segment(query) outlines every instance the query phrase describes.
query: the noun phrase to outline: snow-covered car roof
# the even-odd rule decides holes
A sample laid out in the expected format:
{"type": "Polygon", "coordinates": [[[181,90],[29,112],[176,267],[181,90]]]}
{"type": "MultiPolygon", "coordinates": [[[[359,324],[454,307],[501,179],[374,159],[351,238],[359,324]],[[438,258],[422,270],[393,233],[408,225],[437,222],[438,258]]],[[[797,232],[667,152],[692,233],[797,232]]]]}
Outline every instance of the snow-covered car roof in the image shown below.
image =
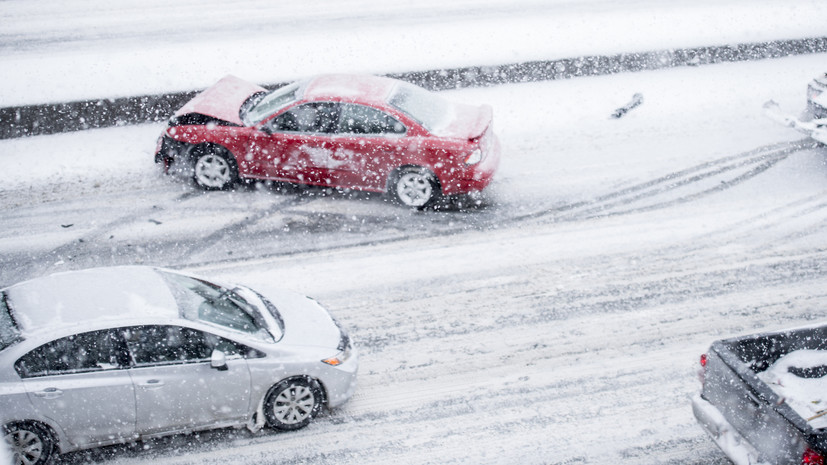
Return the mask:
{"type": "Polygon", "coordinates": [[[151,267],[126,266],[92,269],[59,273],[19,283],[4,289],[19,329],[23,335],[46,329],[114,319],[124,319],[138,315],[165,318],[178,318],[179,310],[173,295],[162,277],[151,267]]]}
{"type": "Polygon", "coordinates": [[[365,103],[384,103],[394,88],[398,85],[399,81],[392,79],[378,76],[366,75],[329,74],[317,76],[311,79],[304,90],[303,97],[309,100],[318,100],[330,98],[341,99],[365,103]]]}

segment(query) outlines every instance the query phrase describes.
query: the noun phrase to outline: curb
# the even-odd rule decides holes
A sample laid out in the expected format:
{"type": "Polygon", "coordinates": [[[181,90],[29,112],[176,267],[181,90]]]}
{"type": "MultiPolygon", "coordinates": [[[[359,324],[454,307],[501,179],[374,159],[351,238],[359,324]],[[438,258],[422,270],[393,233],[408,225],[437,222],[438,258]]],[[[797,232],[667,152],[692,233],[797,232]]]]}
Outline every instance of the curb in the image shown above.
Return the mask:
{"type": "MultiPolygon", "coordinates": [[[[387,76],[410,82],[432,90],[444,90],[471,87],[481,87],[512,83],[531,82],[651,70],[682,66],[695,66],[719,63],[765,59],[813,53],[827,52],[827,37],[812,38],[656,51],[605,56],[590,56],[553,60],[546,60],[494,66],[479,66],[387,74],[387,76]]],[[[190,91],[165,94],[0,108],[0,139],[51,134],[97,128],[163,121],[199,92],[190,91]]],[[[263,87],[272,89],[287,83],[272,83],[263,87]]]]}

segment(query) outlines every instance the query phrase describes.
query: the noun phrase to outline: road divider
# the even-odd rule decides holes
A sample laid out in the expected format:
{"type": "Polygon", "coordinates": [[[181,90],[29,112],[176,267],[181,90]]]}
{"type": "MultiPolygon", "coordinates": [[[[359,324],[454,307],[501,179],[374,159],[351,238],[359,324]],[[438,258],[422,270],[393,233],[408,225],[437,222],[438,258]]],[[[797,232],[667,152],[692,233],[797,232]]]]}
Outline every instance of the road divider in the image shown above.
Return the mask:
{"type": "MultiPolygon", "coordinates": [[[[461,88],[491,86],[511,83],[532,82],[642,71],[682,66],[697,66],[717,63],[777,58],[794,55],[827,52],[827,37],[811,38],[655,51],[604,56],[590,56],[489,66],[478,66],[394,73],[387,76],[407,81],[432,90],[445,90],[461,88]]],[[[163,94],[116,98],[107,98],[60,103],[38,104],[0,108],[0,139],[51,134],[97,128],[164,121],[199,91],[189,91],[163,94]]],[[[263,86],[271,90],[287,83],[270,83],[263,86]]]]}

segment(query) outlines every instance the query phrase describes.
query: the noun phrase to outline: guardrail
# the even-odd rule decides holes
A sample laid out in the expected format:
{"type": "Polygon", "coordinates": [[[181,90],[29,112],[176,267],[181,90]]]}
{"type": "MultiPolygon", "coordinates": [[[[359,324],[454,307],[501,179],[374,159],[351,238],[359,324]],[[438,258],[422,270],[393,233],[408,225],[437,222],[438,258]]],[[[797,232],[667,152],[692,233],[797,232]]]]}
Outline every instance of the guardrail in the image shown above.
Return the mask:
{"type": "MultiPolygon", "coordinates": [[[[490,86],[508,83],[530,82],[641,71],[681,66],[691,66],[772,58],[812,53],[827,52],[827,37],[812,38],[656,51],[648,52],[535,61],[493,66],[478,66],[387,74],[392,77],[410,82],[432,90],[443,90],[470,87],[490,86]]],[[[0,139],[4,139],[167,120],[174,111],[196,95],[198,91],[91,100],[0,108],[0,139]]],[[[286,83],[273,83],[263,85],[267,88],[276,88],[286,83]]]]}

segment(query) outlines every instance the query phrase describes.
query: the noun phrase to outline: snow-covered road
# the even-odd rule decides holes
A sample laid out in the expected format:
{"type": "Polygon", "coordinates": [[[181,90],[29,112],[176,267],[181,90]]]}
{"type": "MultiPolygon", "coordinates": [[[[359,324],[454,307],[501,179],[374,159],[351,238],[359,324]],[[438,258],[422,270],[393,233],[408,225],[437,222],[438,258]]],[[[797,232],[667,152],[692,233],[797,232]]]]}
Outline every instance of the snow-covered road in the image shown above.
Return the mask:
{"type": "Polygon", "coordinates": [[[172,266],[261,288],[284,287],[316,297],[347,325],[363,351],[356,398],[295,433],[224,431],[68,455],[63,463],[332,463],[594,463],[713,464],[727,461],[695,423],[687,398],[697,390],[697,358],[713,339],[734,334],[793,326],[825,318],[827,259],[827,170],[825,150],[760,116],[761,102],[772,97],[790,111],[803,108],[803,87],[822,67],[827,54],[773,60],[448,92],[448,98],[492,103],[505,155],[499,176],[474,209],[413,213],[388,204],[380,197],[261,187],[233,192],[202,192],[160,174],[150,161],[157,125],[0,141],[6,177],[0,196],[4,206],[0,242],[0,282],[7,283],[57,270],[113,263],[148,263],[172,266]],[[645,103],[617,121],[608,116],[635,92],[643,93],[645,103]]]}
{"type": "MultiPolygon", "coordinates": [[[[698,390],[698,357],[715,338],[823,321],[827,313],[827,150],[761,116],[761,104],[772,97],[791,114],[803,109],[806,82],[825,70],[826,54],[777,59],[445,92],[448,99],[491,104],[504,152],[501,169],[488,191],[459,208],[414,213],[386,203],[382,196],[261,185],[230,192],[204,192],[162,175],[151,159],[160,125],[113,128],[0,141],[0,286],[52,272],[98,265],[141,263],[179,268],[259,288],[283,287],[316,297],[349,328],[363,355],[356,397],[297,433],[218,431],[66,455],[61,464],[423,464],[728,464],[693,419],[688,398],[698,390]],[[645,101],[620,120],[608,117],[638,92],[645,101]]],[[[821,0],[695,0],[606,2],[602,0],[478,0],[398,2],[322,0],[311,15],[305,3],[203,1],[83,2],[6,0],[0,3],[0,100],[3,106],[205,88],[228,71],[260,82],[277,82],[318,72],[347,71],[379,73],[681,47],[821,36],[827,5],[821,0]]]]}

